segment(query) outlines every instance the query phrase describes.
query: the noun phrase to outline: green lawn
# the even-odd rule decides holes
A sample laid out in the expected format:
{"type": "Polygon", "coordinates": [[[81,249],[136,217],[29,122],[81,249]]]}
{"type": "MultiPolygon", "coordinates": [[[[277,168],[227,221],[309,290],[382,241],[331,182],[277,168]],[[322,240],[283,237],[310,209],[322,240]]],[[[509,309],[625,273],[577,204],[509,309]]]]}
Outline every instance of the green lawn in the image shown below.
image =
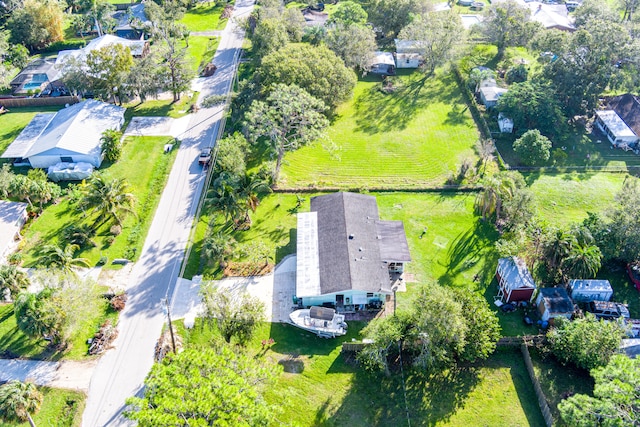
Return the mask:
{"type": "Polygon", "coordinates": [[[594,383],[592,378],[587,371],[579,369],[570,365],[564,366],[559,363],[553,356],[543,356],[533,347],[530,351],[536,376],[539,380],[555,421],[558,426],[567,426],[560,419],[557,407],[561,400],[575,393],[592,395],[594,383]]]}
{"type": "Polygon", "coordinates": [[[279,186],[297,188],[313,186],[318,187],[363,188],[381,187],[402,188],[443,185],[450,174],[456,172],[462,160],[469,159],[474,163],[478,160],[473,146],[478,138],[478,133],[451,74],[440,74],[425,80],[419,72],[398,77],[402,84],[394,93],[386,94],[381,91],[380,77],[368,76],[357,84],[353,98],[338,108],[336,118],[328,130],[328,135],[338,148],[327,150],[326,144],[316,143],[287,154],[284,160],[279,186]]]}
{"type": "Polygon", "coordinates": [[[571,172],[573,173],[553,174],[527,173],[524,176],[535,196],[539,215],[549,223],[559,226],[567,226],[573,223],[580,222],[586,218],[588,212],[603,213],[612,203],[616,194],[621,190],[624,180],[629,175],[614,173],[597,173],[591,172],[583,173],[571,172]]]}
{"type": "Polygon", "coordinates": [[[55,112],[62,108],[62,106],[58,106],[56,107],[21,108],[11,108],[10,112],[0,115],[0,154],[2,154],[10,144],[13,141],[32,119],[37,114],[43,112],[55,112]]]}
{"type": "Polygon", "coordinates": [[[186,25],[190,32],[195,32],[219,30],[224,29],[228,20],[221,20],[220,17],[226,3],[219,3],[211,2],[209,3],[201,4],[187,11],[184,16],[179,22],[186,25]]]}
{"type": "MultiPolygon", "coordinates": [[[[340,343],[358,337],[363,324],[358,322],[350,322],[349,334],[336,340],[324,340],[285,324],[263,324],[245,352],[280,370],[276,384],[266,392],[267,401],[282,408],[274,425],[319,426],[407,426],[407,415],[400,373],[387,377],[366,373],[350,359],[346,360],[340,353],[340,343]],[[260,341],[272,337],[276,343],[262,356],[260,341]]],[[[435,379],[409,369],[405,370],[408,408],[411,425],[431,426],[503,425],[506,419],[510,426],[542,426],[543,422],[527,372],[519,352],[509,350],[498,352],[484,363],[444,372],[435,379]]],[[[197,327],[183,334],[187,346],[212,346],[211,331],[197,327]]]]}
{"type": "Polygon", "coordinates": [[[134,102],[124,105],[128,108],[125,113],[125,124],[123,128],[127,126],[132,117],[158,117],[165,116],[175,118],[186,116],[191,105],[196,102],[199,92],[190,94],[183,94],[180,100],[174,103],[171,99],[164,99],[158,100],[150,99],[143,103],[134,102]]]}
{"type": "Polygon", "coordinates": [[[36,359],[58,360],[63,357],[69,360],[80,360],[88,357],[87,353],[88,349],[87,340],[93,336],[103,322],[108,318],[115,324],[117,320],[117,313],[110,308],[108,301],[101,299],[100,309],[84,320],[75,334],[71,336],[69,347],[63,352],[55,352],[48,348],[46,341],[29,338],[17,328],[16,321],[12,304],[0,304],[0,356],[7,358],[14,358],[18,357],[36,359]]]}
{"type": "MultiPolygon", "coordinates": [[[[40,426],[73,427],[77,427],[81,426],[82,420],[82,413],[84,409],[86,396],[82,393],[77,391],[56,389],[41,386],[40,390],[43,394],[43,403],[39,411],[33,417],[35,425],[40,426]]],[[[29,422],[19,424],[11,423],[5,423],[0,420],[0,427],[29,427],[29,422]]]]}
{"type": "Polygon", "coordinates": [[[192,69],[195,73],[199,74],[204,66],[206,64],[212,61],[219,43],[220,37],[192,36],[189,39],[189,45],[187,49],[187,56],[192,69]]]}
{"type": "MultiPolygon", "coordinates": [[[[94,265],[103,255],[111,260],[128,256],[136,258],[142,246],[177,151],[173,150],[168,154],[163,154],[163,145],[173,139],[169,137],[127,137],[121,160],[113,165],[105,164],[100,170],[109,177],[125,178],[130,186],[130,191],[136,196],[137,202],[136,206],[137,218],[129,215],[123,223],[122,232],[111,245],[108,241],[110,224],[105,224],[99,228],[95,239],[98,246],[81,252],[79,255],[88,259],[94,265]]],[[[25,265],[32,266],[37,256],[36,249],[42,246],[43,242],[49,243],[56,240],[63,228],[71,224],[76,224],[81,221],[93,224],[94,216],[82,219],[82,215],[66,198],[60,203],[47,207],[40,217],[34,221],[26,228],[24,241],[21,247],[25,265]]]]}

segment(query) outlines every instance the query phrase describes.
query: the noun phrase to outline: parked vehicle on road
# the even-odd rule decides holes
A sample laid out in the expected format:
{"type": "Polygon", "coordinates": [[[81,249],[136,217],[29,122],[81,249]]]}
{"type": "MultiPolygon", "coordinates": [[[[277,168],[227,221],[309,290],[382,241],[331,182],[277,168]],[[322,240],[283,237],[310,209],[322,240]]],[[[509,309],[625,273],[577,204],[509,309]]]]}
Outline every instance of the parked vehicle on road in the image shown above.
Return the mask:
{"type": "Polygon", "coordinates": [[[209,165],[211,161],[211,157],[212,149],[210,148],[206,148],[201,151],[201,152],[198,159],[198,163],[203,166],[207,166],[209,165]]]}

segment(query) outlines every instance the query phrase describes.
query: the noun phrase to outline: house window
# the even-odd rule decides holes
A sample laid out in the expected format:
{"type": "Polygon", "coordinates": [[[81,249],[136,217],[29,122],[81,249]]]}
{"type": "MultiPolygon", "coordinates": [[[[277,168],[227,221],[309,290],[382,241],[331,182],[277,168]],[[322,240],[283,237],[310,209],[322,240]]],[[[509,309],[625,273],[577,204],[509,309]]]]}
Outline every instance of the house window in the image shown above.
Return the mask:
{"type": "Polygon", "coordinates": [[[366,296],[368,298],[373,298],[373,295],[375,294],[371,293],[367,293],[366,296]]]}
{"type": "Polygon", "coordinates": [[[62,156],[60,157],[61,161],[61,162],[68,163],[72,163],[73,161],[72,157],[68,157],[62,156]]]}

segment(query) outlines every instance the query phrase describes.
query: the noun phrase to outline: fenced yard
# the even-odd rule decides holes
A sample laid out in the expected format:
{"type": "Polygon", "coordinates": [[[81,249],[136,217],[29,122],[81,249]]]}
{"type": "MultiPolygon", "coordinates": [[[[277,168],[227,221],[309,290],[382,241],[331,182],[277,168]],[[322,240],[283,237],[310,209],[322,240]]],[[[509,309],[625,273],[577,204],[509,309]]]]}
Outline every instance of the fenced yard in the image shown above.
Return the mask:
{"type": "Polygon", "coordinates": [[[331,144],[319,142],[287,154],[278,186],[282,188],[327,187],[352,188],[401,188],[434,187],[444,185],[449,176],[455,174],[464,160],[469,159],[474,165],[478,159],[473,146],[478,138],[478,132],[452,75],[443,72],[427,79],[417,72],[411,73],[404,72],[393,80],[397,90],[387,93],[383,92],[381,80],[379,76],[368,76],[357,83],[353,99],[340,106],[328,132],[329,137],[335,147],[327,149],[331,144]]]}

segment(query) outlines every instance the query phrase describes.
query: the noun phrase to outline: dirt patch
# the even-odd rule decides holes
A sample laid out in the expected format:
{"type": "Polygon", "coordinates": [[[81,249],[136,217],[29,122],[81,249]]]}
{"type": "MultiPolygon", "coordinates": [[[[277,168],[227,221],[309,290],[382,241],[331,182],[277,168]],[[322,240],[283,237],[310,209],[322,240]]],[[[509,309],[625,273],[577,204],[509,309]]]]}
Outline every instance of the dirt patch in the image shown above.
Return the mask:
{"type": "Polygon", "coordinates": [[[102,269],[98,281],[99,285],[107,286],[113,293],[118,294],[123,293],[132,283],[132,279],[131,275],[134,263],[129,263],[120,269],[112,270],[102,269]]]}
{"type": "Polygon", "coordinates": [[[298,355],[291,354],[278,360],[278,364],[281,365],[286,373],[299,374],[304,371],[305,363],[304,359],[298,355]]]}
{"type": "Polygon", "coordinates": [[[262,276],[270,273],[274,270],[274,265],[270,263],[266,264],[262,263],[242,262],[229,262],[225,268],[223,273],[225,277],[239,277],[258,276],[262,276]]]}

